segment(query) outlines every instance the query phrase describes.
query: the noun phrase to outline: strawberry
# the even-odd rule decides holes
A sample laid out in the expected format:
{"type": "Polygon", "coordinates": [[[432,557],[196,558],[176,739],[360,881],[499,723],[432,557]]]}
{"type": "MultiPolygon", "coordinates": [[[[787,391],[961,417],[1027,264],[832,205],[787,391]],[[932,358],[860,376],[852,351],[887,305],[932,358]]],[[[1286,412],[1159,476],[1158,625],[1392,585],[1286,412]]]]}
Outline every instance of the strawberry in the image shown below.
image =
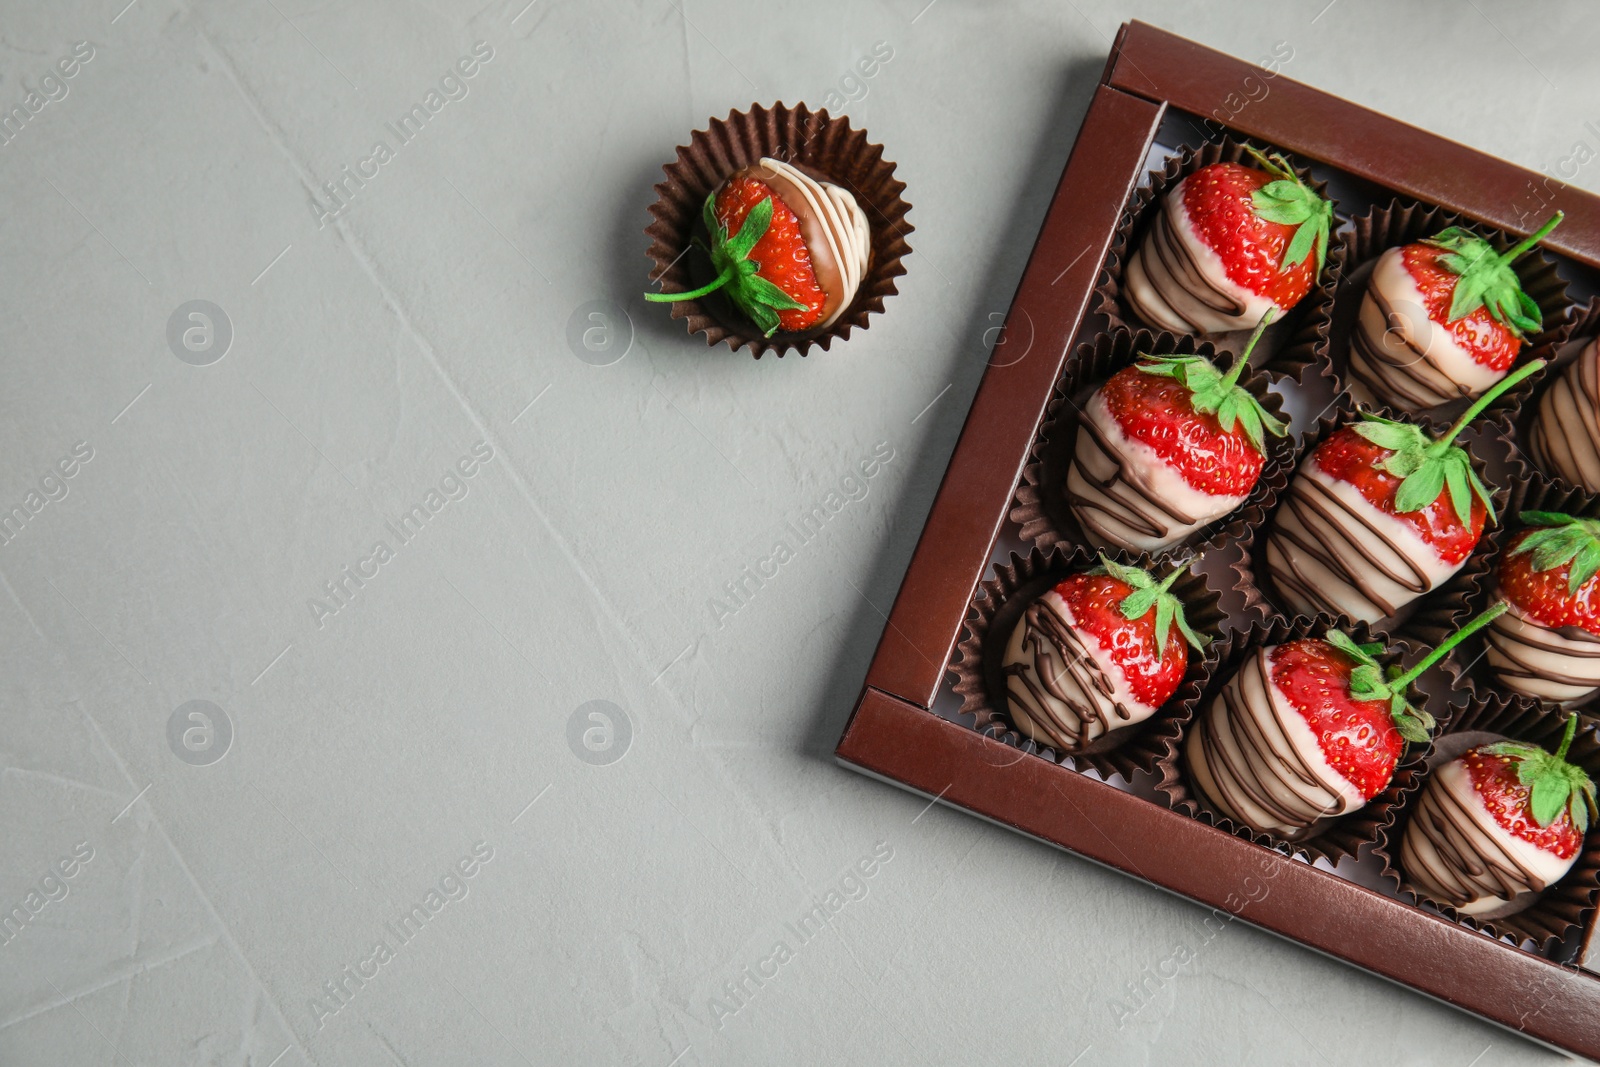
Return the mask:
{"type": "Polygon", "coordinates": [[[1151,325],[1178,333],[1217,332],[1242,328],[1258,321],[1266,311],[1286,312],[1306,296],[1325,264],[1334,207],[1305,185],[1280,155],[1267,156],[1251,147],[1250,152],[1258,168],[1231,162],[1208,165],[1187,176],[1170,194],[1128,265],[1126,291],[1136,313],[1151,325]]]}
{"type": "Polygon", "coordinates": [[[1579,722],[1571,715],[1558,751],[1553,755],[1536,745],[1510,740],[1479,746],[1435,769],[1405,832],[1399,860],[1409,880],[1425,894],[1471,915],[1506,914],[1563,876],[1577,859],[1595,802],[1595,786],[1587,772],[1565,760],[1579,722]]]}
{"type": "Polygon", "coordinates": [[[1499,605],[1454,634],[1409,671],[1379,663],[1383,644],[1359,644],[1340,630],[1257,650],[1224,686],[1186,742],[1188,766],[1199,790],[1219,813],[1258,831],[1298,837],[1319,821],[1359,809],[1389,786],[1406,742],[1426,743],[1435,724],[1430,714],[1410,702],[1409,686],[1460,642],[1506,610],[1499,605]]]}
{"type": "Polygon", "coordinates": [[[1552,231],[1564,217],[1559,212],[1538,231],[1502,255],[1489,242],[1460,227],[1451,227],[1424,241],[1387,250],[1372,271],[1352,339],[1351,366],[1355,377],[1383,402],[1408,411],[1419,411],[1463,397],[1475,397],[1505,376],[1523,345],[1527,333],[1542,329],[1541,309],[1522,289],[1512,264],[1552,231]]]}
{"type": "Polygon", "coordinates": [[[1490,493],[1472,468],[1468,452],[1453,443],[1462,430],[1496,397],[1545,365],[1538,359],[1515,371],[1473,404],[1444,435],[1434,440],[1416,425],[1365,414],[1360,421],[1332,433],[1304,462],[1267,533],[1267,567],[1281,596],[1296,611],[1342,613],[1369,623],[1389,616],[1460,569],[1480,539],[1486,518],[1494,517],[1490,493]]]}
{"type": "Polygon", "coordinates": [[[1561,703],[1583,698],[1600,687],[1600,526],[1600,521],[1544,512],[1524,512],[1519,518],[1529,528],[1512,539],[1500,561],[1498,595],[1511,609],[1490,632],[1487,660],[1499,683],[1517,692],[1561,703]]]}
{"type": "Polygon", "coordinates": [[[1201,356],[1139,356],[1139,362],[1113,375],[1087,403],[1067,481],[1067,498],[1082,527],[1097,541],[1147,552],[1167,547],[1239,506],[1258,480],[1265,461],[1265,434],[1283,435],[1287,429],[1237,383],[1256,343],[1272,316],[1266,313],[1247,346],[1225,375],[1201,356]]]}
{"type": "Polygon", "coordinates": [[[1189,647],[1202,648],[1206,639],[1189,628],[1181,601],[1168,590],[1185,569],[1179,567],[1159,583],[1146,571],[1102,558],[1100,567],[1065,578],[1028,607],[1012,633],[1003,661],[1010,710],[1019,729],[1036,741],[1066,752],[1078,752],[1107,732],[1145,720],[1172,697],[1187,671],[1189,647]]]}
{"type": "Polygon", "coordinates": [[[709,254],[717,275],[712,282],[688,292],[646,294],[647,301],[670,302],[698,299],[719,290],[769,338],[778,332],[801,333],[832,324],[848,307],[860,285],[870,257],[870,230],[858,203],[849,192],[784,162],[765,158],[758,165],[736,172],[705,200],[702,219],[710,237],[709,254]]]}

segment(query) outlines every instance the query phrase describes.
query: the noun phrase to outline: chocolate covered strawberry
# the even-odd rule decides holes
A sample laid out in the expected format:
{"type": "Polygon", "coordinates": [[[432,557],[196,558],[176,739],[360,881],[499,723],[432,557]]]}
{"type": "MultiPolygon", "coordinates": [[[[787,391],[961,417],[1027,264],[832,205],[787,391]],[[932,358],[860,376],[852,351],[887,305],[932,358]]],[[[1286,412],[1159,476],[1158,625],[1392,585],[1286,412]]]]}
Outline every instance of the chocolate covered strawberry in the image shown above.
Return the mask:
{"type": "Polygon", "coordinates": [[[1218,813],[1254,830],[1295,839],[1325,820],[1359,809],[1388,787],[1407,742],[1426,743],[1435,720],[1410,702],[1409,685],[1468,635],[1490,622],[1501,606],[1474,620],[1407,672],[1378,662],[1382,644],[1359,644],[1341,631],[1253,650],[1239,671],[1228,681],[1189,732],[1185,747],[1187,769],[1198,790],[1218,813]]]}
{"type": "Polygon", "coordinates": [[[1326,261],[1333,205],[1315,194],[1279,154],[1269,157],[1251,147],[1255,167],[1233,162],[1211,164],[1186,176],[1163,199],[1142,242],[1128,261],[1123,290],[1136,315],[1149,325],[1177,333],[1215,333],[1252,327],[1271,311],[1280,316],[1300,302],[1315,283],[1326,261]]]}
{"type": "Polygon", "coordinates": [[[1487,663],[1499,682],[1513,691],[1558,703],[1579,700],[1600,688],[1600,532],[1600,521],[1557,513],[1524,512],[1519,519],[1530,528],[1516,535],[1503,554],[1498,573],[1498,597],[1511,608],[1488,632],[1487,663]]]}
{"type": "Polygon", "coordinates": [[[1324,611],[1370,622],[1390,616],[1458,571],[1479,542],[1486,517],[1494,517],[1489,492],[1472,467],[1467,451],[1452,442],[1492,399],[1544,366],[1536,360],[1518,369],[1478,400],[1444,435],[1434,440],[1418,426],[1370,415],[1329,435],[1303,463],[1267,531],[1265,563],[1284,607],[1309,614],[1324,611]]]}
{"type": "Polygon", "coordinates": [[[1523,290],[1512,265],[1557,226],[1563,217],[1559,212],[1537,232],[1504,253],[1498,253],[1488,241],[1460,227],[1451,227],[1426,240],[1387,250],[1378,260],[1368,283],[1352,338],[1350,360],[1353,376],[1381,402],[1413,414],[1458,399],[1478,396],[1506,376],[1529,334],[1542,329],[1541,309],[1523,290]]]}
{"type": "Polygon", "coordinates": [[[1241,505],[1259,478],[1265,461],[1265,434],[1283,435],[1286,428],[1237,382],[1269,318],[1264,318],[1243,352],[1225,375],[1201,356],[1139,356],[1139,362],[1114,374],[1085,404],[1065,489],[1071,510],[1093,542],[1140,551],[1155,551],[1172,545],[1241,505]]]}
{"type": "Polygon", "coordinates": [[[1576,715],[1569,718],[1561,745],[1554,755],[1536,745],[1509,740],[1480,746],[1434,769],[1404,832],[1398,862],[1408,882],[1420,892],[1467,915],[1492,918],[1522,910],[1571,869],[1580,851],[1595,802],[1595,785],[1583,769],[1565,760],[1579,723],[1576,715]]]}
{"type": "Polygon", "coordinates": [[[1170,699],[1187,671],[1188,647],[1202,648],[1206,640],[1188,626],[1182,602],[1169,589],[1185,571],[1179,567],[1159,582],[1139,568],[1117,564],[1101,556],[1101,566],[1066,578],[1030,604],[1012,632],[1002,662],[1011,719],[1018,730],[1038,743],[1065,753],[1081,752],[1109,732],[1144,721],[1170,699]]]}
{"type": "Polygon", "coordinates": [[[1592,493],[1600,493],[1600,339],[1589,341],[1540,397],[1537,416],[1530,429],[1529,440],[1534,458],[1544,469],[1592,493]]]}
{"type": "Polygon", "coordinates": [[[831,325],[851,304],[869,265],[871,247],[870,228],[858,203],[850,192],[793,165],[766,157],[757,165],[737,171],[706,199],[703,220],[709,235],[708,250],[715,279],[690,292],[646,294],[646,300],[661,302],[694,300],[719,291],[768,338],[777,333],[802,333],[831,325]]]}

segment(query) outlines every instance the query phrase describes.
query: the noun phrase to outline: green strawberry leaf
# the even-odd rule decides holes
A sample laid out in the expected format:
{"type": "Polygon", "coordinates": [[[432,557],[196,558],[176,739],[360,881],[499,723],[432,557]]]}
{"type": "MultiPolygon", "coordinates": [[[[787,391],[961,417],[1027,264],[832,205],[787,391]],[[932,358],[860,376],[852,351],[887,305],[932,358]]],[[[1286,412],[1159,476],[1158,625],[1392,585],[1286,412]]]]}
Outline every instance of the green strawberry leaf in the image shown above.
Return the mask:
{"type": "Polygon", "coordinates": [[[1247,366],[1250,355],[1271,320],[1273,313],[1270,309],[1262,318],[1240,356],[1235,359],[1227,374],[1221,373],[1211,361],[1200,356],[1161,356],[1139,355],[1136,366],[1144,373],[1175,378],[1190,391],[1190,405],[1196,414],[1213,414],[1223,432],[1232,433],[1237,425],[1256,451],[1265,456],[1264,431],[1280,437],[1286,434],[1287,426],[1269,413],[1251,393],[1237,383],[1247,366]]]}
{"type": "Polygon", "coordinates": [[[1172,584],[1187,571],[1184,567],[1177,567],[1158,583],[1143,569],[1118,563],[1101,554],[1099,558],[1100,564],[1089,573],[1105,573],[1132,587],[1135,591],[1121,600],[1120,609],[1123,617],[1130,621],[1142,620],[1153,608],[1156,612],[1155,627],[1157,660],[1161,659],[1171,630],[1175,625],[1184,641],[1197,650],[1205,647],[1210,639],[1195,632],[1186,621],[1183,602],[1169,590],[1172,584]]]}
{"type": "Polygon", "coordinates": [[[715,215],[715,189],[704,201],[702,217],[711,241],[709,249],[712,266],[718,273],[712,282],[691,291],[675,293],[646,293],[646,301],[671,302],[697,299],[719,290],[769,338],[780,327],[779,310],[805,310],[809,306],[797,301],[780,287],[759,274],[760,264],[748,257],[770,227],[775,206],[770,195],[753,205],[744,219],[737,234],[731,236],[715,215]]]}
{"type": "Polygon", "coordinates": [[[1549,826],[1565,812],[1580,833],[1587,830],[1589,814],[1595,810],[1595,786],[1589,776],[1581,767],[1567,762],[1566,758],[1578,725],[1578,717],[1574,714],[1569,717],[1563,739],[1557,752],[1553,755],[1536,745],[1514,741],[1500,742],[1480,747],[1477,751],[1504,758],[1514,763],[1519,782],[1530,787],[1528,806],[1530,815],[1541,828],[1549,826]]]}
{"type": "Polygon", "coordinates": [[[1516,260],[1530,250],[1559,224],[1564,215],[1558,213],[1531,236],[1504,253],[1497,253],[1488,241],[1460,227],[1451,227],[1423,242],[1444,252],[1437,260],[1440,265],[1458,276],[1447,317],[1451,323],[1484,308],[1490,317],[1520,339],[1542,328],[1542,314],[1537,304],[1523,290],[1513,267],[1516,260]]]}
{"type": "Polygon", "coordinates": [[[1425,460],[1401,482],[1395,497],[1394,506],[1397,513],[1407,513],[1423,510],[1435,502],[1445,487],[1446,479],[1445,464],[1440,459],[1429,459],[1425,460]]]}
{"type": "Polygon", "coordinates": [[[1541,572],[1569,564],[1568,591],[1575,597],[1584,585],[1600,571],[1600,520],[1580,518],[1553,512],[1530,511],[1519,514],[1519,520],[1531,529],[1518,542],[1511,555],[1531,554],[1530,564],[1534,571],[1541,572]]]}
{"type": "Polygon", "coordinates": [[[1252,209],[1257,216],[1269,222],[1296,226],[1295,233],[1285,250],[1279,269],[1284,270],[1304,262],[1315,248],[1318,274],[1324,268],[1334,207],[1305,184],[1281,155],[1268,156],[1253,147],[1246,147],[1252,158],[1275,179],[1252,193],[1252,209]]]}

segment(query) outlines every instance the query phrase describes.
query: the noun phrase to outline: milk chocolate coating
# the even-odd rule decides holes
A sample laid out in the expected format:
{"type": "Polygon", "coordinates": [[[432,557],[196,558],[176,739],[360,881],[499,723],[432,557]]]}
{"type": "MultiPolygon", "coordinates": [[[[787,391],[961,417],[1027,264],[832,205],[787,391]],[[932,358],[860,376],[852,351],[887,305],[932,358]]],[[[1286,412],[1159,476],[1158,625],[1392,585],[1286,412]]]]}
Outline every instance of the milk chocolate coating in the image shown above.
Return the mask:
{"type": "Polygon", "coordinates": [[[1144,237],[1128,261],[1124,286],[1126,296],[1135,314],[1147,324],[1179,334],[1206,334],[1253,328],[1273,302],[1246,292],[1228,278],[1218,256],[1199,253],[1178,231],[1189,224],[1182,203],[1184,183],[1180,182],[1163,198],[1144,237]]]}
{"type": "Polygon", "coordinates": [[[1547,470],[1590,492],[1600,492],[1600,339],[1590,342],[1551,384],[1539,401],[1537,415],[1530,432],[1530,447],[1536,461],[1547,470]]]}
{"type": "Polygon", "coordinates": [[[1401,527],[1399,519],[1387,523],[1375,507],[1313,468],[1316,461],[1314,452],[1301,467],[1266,533],[1266,566],[1282,603],[1292,611],[1311,615],[1318,611],[1347,614],[1353,619],[1370,623],[1389,616],[1460,569],[1461,564],[1446,564],[1416,532],[1401,527]]]}
{"type": "Polygon", "coordinates": [[[1362,806],[1349,795],[1350,788],[1328,764],[1302,715],[1272,683],[1269,657],[1273,647],[1254,650],[1189,731],[1184,755],[1191,780],[1215,811],[1246,827],[1290,839],[1300,836],[1320,820],[1339,816],[1362,806]]]}
{"type": "Polygon", "coordinates": [[[1549,628],[1513,607],[1492,622],[1487,630],[1486,660],[1495,679],[1502,686],[1515,692],[1556,703],[1566,703],[1584,698],[1600,687],[1600,638],[1578,627],[1549,628]]]}
{"type": "Polygon", "coordinates": [[[790,164],[764,157],[759,164],[739,170],[729,180],[750,176],[768,185],[797,217],[811,260],[811,266],[825,297],[816,329],[830,325],[849,307],[867,271],[870,258],[870,226],[854,197],[845,189],[807,173],[790,164]]]}
{"type": "Polygon", "coordinates": [[[1051,590],[1029,606],[1013,630],[1002,662],[1010,715],[1018,730],[1035,741],[1067,754],[1080,751],[1108,732],[1148,719],[1157,709],[1118,699],[1115,686],[1069,618],[1065,602],[1051,590]]]}
{"type": "Polygon", "coordinates": [[[1501,827],[1473,790],[1470,775],[1460,758],[1437,767],[1416,802],[1402,839],[1398,863],[1412,888],[1467,915],[1490,918],[1511,914],[1532,904],[1543,890],[1561,878],[1577,859],[1562,860],[1513,835],[1501,827]]]}

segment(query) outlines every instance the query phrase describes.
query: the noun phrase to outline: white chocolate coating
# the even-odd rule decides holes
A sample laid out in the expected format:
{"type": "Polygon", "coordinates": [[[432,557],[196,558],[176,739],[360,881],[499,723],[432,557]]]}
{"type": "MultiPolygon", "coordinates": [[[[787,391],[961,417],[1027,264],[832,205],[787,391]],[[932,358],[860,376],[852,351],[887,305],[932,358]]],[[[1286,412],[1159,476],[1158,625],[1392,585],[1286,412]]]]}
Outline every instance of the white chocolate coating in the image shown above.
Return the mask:
{"type": "Polygon", "coordinates": [[[1537,418],[1531,430],[1531,449],[1537,462],[1549,471],[1590,492],[1600,492],[1600,339],[1590,342],[1550,385],[1540,398],[1537,418]]]}
{"type": "Polygon", "coordinates": [[[1185,753],[1188,770],[1197,787],[1217,812],[1254,830],[1291,838],[1301,834],[1320,820],[1337,817],[1366,805],[1362,792],[1329,764],[1312,728],[1272,679],[1271,668],[1278,645],[1256,650],[1216,696],[1202,718],[1189,730],[1185,753]]]}
{"type": "Polygon", "coordinates": [[[1125,295],[1138,317],[1152,326],[1179,334],[1214,333],[1253,328],[1269,309],[1282,313],[1271,300],[1239,285],[1230,278],[1220,255],[1206,243],[1192,222],[1182,199],[1187,177],[1168,192],[1138,247],[1130,257],[1124,275],[1125,295]]]}
{"type": "Polygon", "coordinates": [[[1448,903],[1467,916],[1491,917],[1515,913],[1531,904],[1541,892],[1568,872],[1577,856],[1564,860],[1503,829],[1473,787],[1471,775],[1463,759],[1455,759],[1435,769],[1416,803],[1403,837],[1398,862],[1409,883],[1434,900],[1448,903]]]}
{"type": "Polygon", "coordinates": [[[1082,750],[1107,732],[1144,721],[1158,710],[1134,697],[1124,672],[1095,636],[1078,628],[1069,604],[1053,590],[1043,594],[1019,619],[1010,637],[1003,660],[1010,716],[1020,731],[1037,742],[1068,753],[1082,750]]]}
{"type": "Polygon", "coordinates": [[[838,185],[817,180],[785,162],[765,157],[759,163],[762,169],[781,176],[794,186],[809,206],[811,216],[820,224],[818,233],[807,232],[808,246],[820,278],[831,264],[837,267],[842,294],[837,306],[817,327],[830,326],[852,303],[868,268],[871,248],[870,228],[864,213],[851,193],[838,185]]]}
{"type": "Polygon", "coordinates": [[[1076,519],[1095,544],[1148,552],[1165,548],[1234,510],[1247,499],[1241,495],[1212,495],[1195,488],[1153,448],[1128,436],[1114,418],[1102,392],[1097,392],[1087,401],[1075,444],[1074,460],[1067,476],[1067,496],[1076,519]]]}
{"type": "Polygon", "coordinates": [[[1477,397],[1505,376],[1508,371],[1495,371],[1481,364],[1427,313],[1424,297],[1404,262],[1402,247],[1388,249],[1377,261],[1365,292],[1350,348],[1351,373],[1380,402],[1411,412],[1419,412],[1464,397],[1477,397]]]}
{"type": "Polygon", "coordinates": [[[1343,612],[1358,621],[1373,622],[1393,614],[1410,601],[1436,587],[1466,563],[1448,563],[1411,525],[1371,504],[1355,487],[1322,471],[1315,451],[1302,465],[1267,533],[1266,556],[1268,571],[1285,606],[1310,614],[1316,611],[1343,612]]]}
{"type": "Polygon", "coordinates": [[[1564,703],[1582,699],[1600,688],[1600,638],[1575,627],[1551,628],[1525,615],[1513,604],[1507,612],[1494,620],[1487,630],[1487,661],[1498,682],[1513,691],[1556,703],[1564,703]]]}

